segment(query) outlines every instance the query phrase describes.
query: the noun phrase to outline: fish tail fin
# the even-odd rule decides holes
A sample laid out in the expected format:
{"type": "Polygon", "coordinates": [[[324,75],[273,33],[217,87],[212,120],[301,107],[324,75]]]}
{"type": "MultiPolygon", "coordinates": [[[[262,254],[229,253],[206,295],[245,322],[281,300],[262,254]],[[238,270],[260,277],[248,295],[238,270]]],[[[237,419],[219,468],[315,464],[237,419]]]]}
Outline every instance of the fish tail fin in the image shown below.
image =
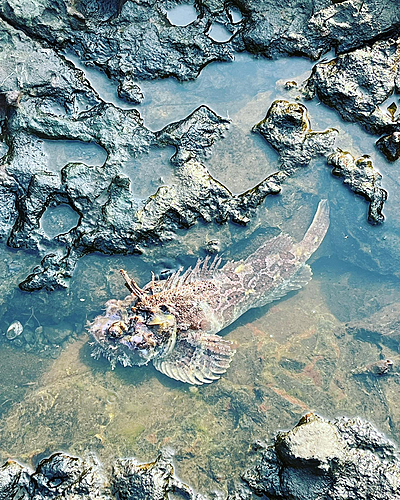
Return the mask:
{"type": "Polygon", "coordinates": [[[320,201],[312,222],[303,239],[298,245],[306,260],[316,251],[322,242],[328,230],[330,221],[329,216],[329,205],[328,200],[322,200],[320,201]]]}

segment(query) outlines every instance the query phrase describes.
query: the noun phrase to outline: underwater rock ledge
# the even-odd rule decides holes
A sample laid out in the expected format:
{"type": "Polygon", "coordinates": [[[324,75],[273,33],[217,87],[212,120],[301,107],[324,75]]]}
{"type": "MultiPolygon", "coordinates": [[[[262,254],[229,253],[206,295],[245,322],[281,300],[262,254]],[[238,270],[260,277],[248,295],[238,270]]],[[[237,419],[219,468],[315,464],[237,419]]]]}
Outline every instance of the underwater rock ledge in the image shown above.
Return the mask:
{"type": "MultiPolygon", "coordinates": [[[[339,418],[333,422],[309,412],[291,431],[278,433],[272,445],[268,447],[261,445],[262,451],[257,463],[243,474],[244,483],[234,482],[226,500],[250,500],[252,492],[270,499],[318,500],[400,500],[400,461],[396,447],[369,423],[358,419],[339,418]]],[[[132,458],[115,460],[110,473],[106,473],[92,453],[84,459],[57,453],[41,461],[34,472],[10,459],[0,469],[0,500],[47,500],[55,498],[98,500],[166,500],[170,492],[188,500],[206,500],[210,497],[195,493],[192,488],[179,480],[174,474],[171,452],[164,451],[151,463],[139,464],[132,458]]]]}

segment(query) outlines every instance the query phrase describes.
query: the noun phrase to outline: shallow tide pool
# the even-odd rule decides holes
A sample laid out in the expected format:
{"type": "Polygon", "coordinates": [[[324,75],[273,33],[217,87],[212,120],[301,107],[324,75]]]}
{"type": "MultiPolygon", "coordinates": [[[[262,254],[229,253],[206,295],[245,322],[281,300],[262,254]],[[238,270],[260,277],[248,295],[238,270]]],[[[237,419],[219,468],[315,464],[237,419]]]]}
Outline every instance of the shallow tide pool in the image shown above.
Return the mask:
{"type": "MultiPolygon", "coordinates": [[[[174,256],[160,249],[152,265],[138,257],[90,255],[79,260],[69,291],[24,293],[16,287],[36,263],[35,256],[2,247],[0,256],[1,294],[1,328],[4,333],[15,320],[23,325],[22,337],[9,341],[4,335],[0,347],[0,411],[3,419],[0,431],[0,458],[12,457],[30,465],[58,450],[80,455],[93,450],[105,464],[117,457],[134,456],[146,462],[154,458],[161,447],[172,448],[179,477],[200,491],[225,490],[229,480],[236,478],[252,458],[251,447],[256,439],[267,440],[279,430],[293,426],[305,412],[314,411],[328,417],[359,416],[371,421],[394,440],[400,441],[400,413],[397,376],[374,378],[354,376],[355,371],[386,357],[393,360],[395,368],[400,361],[397,344],[353,337],[345,331],[345,323],[366,317],[388,304],[400,301],[400,283],[391,270],[391,253],[386,251],[385,237],[392,237],[399,225],[399,166],[387,163],[374,146],[375,139],[356,125],[344,123],[335,112],[316,101],[302,101],[300,92],[285,90],[284,82],[293,79],[300,83],[311,73],[312,62],[296,58],[271,61],[238,54],[233,63],[213,63],[206,67],[196,81],[181,83],[173,79],[139,83],[146,97],[137,107],[146,125],[154,131],[183,118],[203,103],[231,121],[230,129],[204,162],[212,175],[236,194],[251,188],[278,169],[278,154],[259,136],[250,131],[263,118],[274,99],[300,100],[308,107],[313,131],[333,127],[339,130],[337,145],[355,155],[369,154],[383,177],[383,185],[390,194],[384,212],[388,220],[377,228],[366,223],[367,203],[332,176],[324,159],[317,160],[288,180],[279,196],[267,198],[250,224],[250,233],[235,225],[198,224],[178,237],[185,241],[199,241],[199,248],[223,234],[228,242],[220,249],[224,259],[245,257],[266,239],[280,230],[300,240],[308,227],[319,200],[327,197],[331,205],[331,226],[324,241],[309,262],[315,277],[306,287],[264,307],[247,312],[221,334],[239,345],[228,372],[214,384],[194,387],[169,379],[150,366],[112,369],[106,359],[93,360],[85,326],[110,298],[123,298],[127,293],[118,270],[124,267],[142,286],[150,280],[152,270],[160,277],[181,266],[191,265],[204,254],[183,255],[176,244],[174,256]],[[364,247],[369,245],[372,253],[379,247],[379,266],[365,257],[364,247]],[[284,208],[295,202],[299,210],[287,216],[284,208]]],[[[175,181],[170,158],[175,151],[169,148],[144,154],[123,166],[135,194],[144,200],[163,184],[175,181]]],[[[47,141],[44,148],[50,170],[58,171],[72,160],[99,166],[106,160],[103,148],[74,141],[47,141]]],[[[65,225],[58,227],[53,208],[48,209],[46,231],[55,236],[75,226],[77,215],[64,206],[65,225]]],[[[112,92],[105,76],[96,71],[96,91],[112,92]]]]}

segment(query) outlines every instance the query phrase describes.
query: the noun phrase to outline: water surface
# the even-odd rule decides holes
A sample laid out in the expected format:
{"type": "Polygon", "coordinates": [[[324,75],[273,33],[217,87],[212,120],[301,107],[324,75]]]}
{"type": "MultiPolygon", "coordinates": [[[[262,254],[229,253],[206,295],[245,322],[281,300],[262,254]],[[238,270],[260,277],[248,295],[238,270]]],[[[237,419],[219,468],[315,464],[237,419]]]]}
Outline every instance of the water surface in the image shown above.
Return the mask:
{"type": "MultiPolygon", "coordinates": [[[[1,285],[1,332],[17,319],[25,328],[19,343],[9,341],[3,336],[0,345],[1,373],[0,402],[3,424],[0,433],[0,458],[15,457],[30,465],[54,451],[62,450],[80,455],[92,449],[105,463],[117,457],[134,456],[141,460],[152,460],[161,446],[173,448],[179,476],[203,492],[226,489],[226,484],[248,465],[252,441],[270,438],[277,430],[292,427],[306,411],[314,411],[331,418],[342,415],[366,417],[393,438],[400,442],[400,411],[397,403],[398,377],[358,378],[351,372],[387,356],[399,364],[398,347],[354,338],[344,332],[345,322],[365,317],[386,305],[400,300],[400,288],[397,277],[384,272],[390,265],[390,256],[382,245],[380,271],[359,267],[346,257],[345,251],[365,259],[359,240],[351,238],[362,228],[366,237],[362,244],[374,246],[398,227],[399,200],[399,171],[395,164],[389,165],[374,147],[375,140],[356,125],[341,122],[337,114],[317,102],[307,102],[313,129],[338,128],[338,145],[356,155],[370,154],[382,174],[390,196],[385,209],[387,223],[376,228],[366,224],[366,201],[350,192],[339,179],[333,178],[324,160],[318,160],[288,180],[279,196],[269,197],[246,229],[236,225],[199,224],[188,231],[182,231],[170,245],[147,251],[151,257],[90,255],[80,260],[68,291],[25,294],[16,287],[35,264],[35,256],[1,247],[0,265],[1,285]],[[172,380],[155,371],[153,366],[111,369],[108,361],[92,359],[84,324],[100,313],[106,300],[124,297],[127,293],[118,270],[124,267],[142,286],[151,279],[151,271],[164,276],[181,265],[192,265],[210,241],[219,240],[223,257],[239,259],[255,249],[264,239],[281,230],[300,240],[309,224],[319,199],[328,198],[331,204],[331,227],[325,240],[310,262],[315,276],[305,288],[263,308],[249,311],[222,334],[239,345],[228,373],[211,386],[193,387],[172,380]]],[[[302,81],[311,71],[312,63],[296,58],[271,61],[238,54],[234,63],[214,63],[206,67],[196,81],[180,83],[172,79],[159,82],[143,82],[146,99],[138,108],[148,126],[154,130],[183,118],[203,103],[233,121],[225,138],[217,143],[206,163],[211,173],[236,194],[248,190],[278,168],[278,155],[250,128],[264,117],[273,100],[301,98],[300,93],[285,91],[283,83],[288,80],[302,81]]],[[[161,185],[176,182],[169,159],[172,149],[155,149],[120,167],[131,179],[131,189],[138,198],[147,198],[161,185]]],[[[44,141],[50,169],[58,172],[69,160],[101,165],[105,160],[104,151],[96,145],[69,141],[44,141]]],[[[43,223],[45,232],[55,235],[76,223],[67,205],[47,209],[43,223]]],[[[114,84],[106,88],[101,76],[97,81],[100,95],[113,94],[114,84]]],[[[94,82],[94,72],[87,75],[94,82]]]]}

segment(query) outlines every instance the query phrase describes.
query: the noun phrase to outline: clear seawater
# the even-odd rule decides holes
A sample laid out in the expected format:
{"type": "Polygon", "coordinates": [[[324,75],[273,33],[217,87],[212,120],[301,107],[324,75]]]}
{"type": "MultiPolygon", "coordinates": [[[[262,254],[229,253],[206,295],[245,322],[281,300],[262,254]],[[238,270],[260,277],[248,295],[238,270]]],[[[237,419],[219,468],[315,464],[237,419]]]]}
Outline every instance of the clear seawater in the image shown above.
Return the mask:
{"type": "MultiPolygon", "coordinates": [[[[344,332],[345,322],[361,319],[400,298],[399,278],[384,269],[390,267],[390,254],[382,250],[379,273],[356,263],[362,246],[347,247],[349,232],[357,232],[362,225],[367,245],[381,240],[398,225],[400,199],[397,193],[400,174],[397,164],[388,164],[374,146],[375,139],[356,125],[342,122],[336,113],[316,101],[306,102],[314,131],[332,127],[339,129],[338,146],[356,155],[369,154],[384,177],[383,185],[389,192],[384,225],[375,228],[366,223],[367,203],[347,189],[339,179],[333,177],[324,160],[318,160],[289,180],[278,197],[268,197],[247,229],[232,225],[198,224],[180,235],[183,241],[207,242],[224,234],[223,256],[239,259],[258,245],[271,228],[289,233],[299,241],[306,230],[319,199],[329,198],[332,210],[331,225],[326,238],[310,262],[315,277],[305,288],[265,307],[248,312],[221,334],[239,345],[231,366],[221,380],[208,386],[191,387],[165,377],[150,366],[112,369],[106,360],[93,360],[85,324],[101,312],[104,302],[127,295],[118,270],[125,267],[144,286],[151,274],[193,263],[198,255],[185,255],[175,246],[175,254],[161,255],[150,264],[139,256],[116,256],[88,255],[80,260],[68,291],[23,293],[16,286],[39,261],[36,255],[1,247],[0,274],[2,278],[1,329],[4,334],[11,323],[18,320],[31,335],[19,345],[3,336],[0,345],[0,412],[3,420],[0,432],[0,458],[12,457],[31,465],[59,449],[77,455],[93,450],[106,465],[115,457],[133,456],[142,461],[152,461],[161,447],[172,448],[179,477],[203,493],[223,489],[252,461],[252,443],[256,440],[268,441],[278,430],[292,427],[309,410],[331,418],[343,415],[368,419],[392,438],[400,442],[400,408],[398,404],[398,376],[375,378],[353,376],[355,371],[386,356],[399,363],[398,344],[351,337],[344,332]],[[303,192],[304,209],[286,218],[285,209],[303,192]],[[49,339],[60,348],[49,347],[49,339]]],[[[310,73],[313,64],[303,59],[289,58],[272,61],[238,54],[234,63],[210,63],[195,81],[180,83],[173,79],[140,83],[146,100],[137,108],[152,131],[185,117],[203,103],[233,121],[225,138],[216,144],[206,164],[212,174],[236,194],[250,188],[278,169],[278,154],[259,136],[252,133],[250,128],[263,118],[274,99],[295,100],[297,92],[284,90],[283,82],[290,80],[303,81],[310,73]]],[[[138,198],[151,195],[161,182],[174,182],[173,171],[169,160],[172,150],[151,150],[150,154],[122,166],[136,184],[138,198]]],[[[105,152],[96,145],[69,141],[47,141],[45,145],[49,168],[58,172],[68,161],[80,161],[95,165],[105,162],[105,152]]],[[[75,226],[76,214],[64,206],[47,209],[42,227],[51,236],[75,226]]],[[[88,74],[106,100],[113,85],[99,72],[88,74]]],[[[116,105],[123,105],[114,95],[116,105]]]]}

